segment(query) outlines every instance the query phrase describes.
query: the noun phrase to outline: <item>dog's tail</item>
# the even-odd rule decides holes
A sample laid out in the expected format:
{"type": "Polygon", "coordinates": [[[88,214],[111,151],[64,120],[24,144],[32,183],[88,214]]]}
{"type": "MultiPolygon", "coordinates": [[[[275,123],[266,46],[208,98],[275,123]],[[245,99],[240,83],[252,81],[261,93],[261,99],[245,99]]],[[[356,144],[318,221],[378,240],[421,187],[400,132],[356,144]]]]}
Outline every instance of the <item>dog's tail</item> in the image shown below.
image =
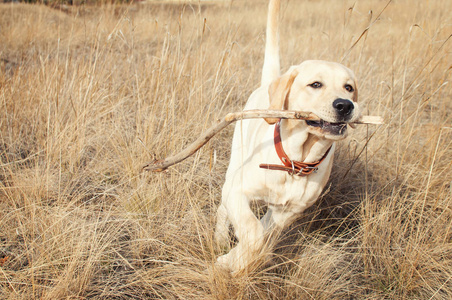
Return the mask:
{"type": "Polygon", "coordinates": [[[265,55],[264,61],[261,81],[261,85],[267,85],[269,84],[280,75],[280,68],[279,45],[279,22],[280,0],[270,0],[269,4],[267,20],[266,36],[265,55]]]}

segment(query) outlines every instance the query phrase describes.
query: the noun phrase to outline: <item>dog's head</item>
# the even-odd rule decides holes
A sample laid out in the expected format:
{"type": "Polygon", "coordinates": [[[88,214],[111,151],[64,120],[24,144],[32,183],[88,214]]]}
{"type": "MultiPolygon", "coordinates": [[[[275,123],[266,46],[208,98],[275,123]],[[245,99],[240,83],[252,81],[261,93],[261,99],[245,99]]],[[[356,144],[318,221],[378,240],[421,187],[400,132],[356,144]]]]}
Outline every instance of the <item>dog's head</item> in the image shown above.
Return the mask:
{"type": "MultiPolygon", "coordinates": [[[[358,95],[355,77],[352,71],[341,64],[323,61],[310,60],[306,61],[299,65],[291,67],[287,72],[271,83],[269,90],[270,105],[269,109],[279,109],[305,111],[314,113],[321,118],[321,121],[305,121],[308,131],[315,135],[329,139],[336,140],[346,137],[347,131],[347,124],[356,121],[360,116],[359,107],[357,101],[358,95]]],[[[279,119],[267,118],[266,121],[270,124],[276,123],[279,119]]]]}

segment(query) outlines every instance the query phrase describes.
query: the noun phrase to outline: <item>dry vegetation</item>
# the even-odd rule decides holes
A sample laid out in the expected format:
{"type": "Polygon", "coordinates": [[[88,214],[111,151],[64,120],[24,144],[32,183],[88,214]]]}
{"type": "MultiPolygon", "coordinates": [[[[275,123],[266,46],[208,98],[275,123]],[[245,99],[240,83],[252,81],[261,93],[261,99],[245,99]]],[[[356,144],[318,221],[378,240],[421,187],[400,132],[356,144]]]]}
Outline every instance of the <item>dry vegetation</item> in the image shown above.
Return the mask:
{"type": "Polygon", "coordinates": [[[252,90],[258,86],[263,57],[266,3],[238,1],[216,6],[170,5],[83,7],[68,13],[37,5],[0,4],[0,160],[0,299],[80,299],[89,298],[146,299],[452,299],[452,138],[451,65],[452,4],[449,0],[425,1],[396,0],[378,17],[386,2],[373,0],[353,1],[291,1],[283,5],[282,68],[311,57],[342,62],[355,71],[360,81],[360,101],[368,114],[385,116],[387,126],[360,126],[337,148],[334,172],[326,193],[293,227],[283,233],[275,249],[274,264],[232,277],[212,264],[221,251],[212,242],[215,213],[228,160],[233,127],[224,131],[193,157],[161,174],[140,173],[140,166],[155,156],[162,158],[178,152],[218,118],[241,109],[252,90]]]}

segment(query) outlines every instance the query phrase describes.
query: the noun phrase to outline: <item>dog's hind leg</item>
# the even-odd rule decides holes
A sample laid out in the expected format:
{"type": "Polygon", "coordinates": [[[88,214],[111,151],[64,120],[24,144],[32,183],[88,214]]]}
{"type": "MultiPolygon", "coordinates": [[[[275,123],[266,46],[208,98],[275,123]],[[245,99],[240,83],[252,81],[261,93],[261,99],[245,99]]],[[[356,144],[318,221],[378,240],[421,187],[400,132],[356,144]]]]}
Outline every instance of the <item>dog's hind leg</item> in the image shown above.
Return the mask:
{"type": "Polygon", "coordinates": [[[280,230],[286,228],[292,224],[297,218],[301,213],[302,211],[297,212],[291,211],[278,210],[274,210],[272,213],[272,221],[274,225],[274,227],[279,229],[280,230]]]}
{"type": "Polygon", "coordinates": [[[272,211],[269,207],[267,211],[265,214],[261,219],[260,221],[263,227],[266,232],[272,229],[274,226],[275,225],[272,214],[272,211]]]}
{"type": "Polygon", "coordinates": [[[217,212],[217,217],[215,233],[215,239],[218,245],[218,246],[223,247],[227,246],[229,239],[229,228],[230,222],[228,218],[227,211],[226,207],[222,204],[219,205],[217,212]]]}

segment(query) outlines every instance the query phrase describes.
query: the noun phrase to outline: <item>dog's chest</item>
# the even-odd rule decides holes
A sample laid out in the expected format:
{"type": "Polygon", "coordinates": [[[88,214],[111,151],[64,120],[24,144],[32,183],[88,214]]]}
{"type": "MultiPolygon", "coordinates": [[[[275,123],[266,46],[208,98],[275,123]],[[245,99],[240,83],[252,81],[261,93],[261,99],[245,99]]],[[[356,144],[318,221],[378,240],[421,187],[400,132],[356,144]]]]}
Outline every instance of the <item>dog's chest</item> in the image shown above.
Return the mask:
{"type": "Polygon", "coordinates": [[[262,200],[273,206],[283,207],[288,210],[295,211],[301,211],[312,205],[316,200],[324,187],[319,182],[317,174],[304,177],[294,176],[289,175],[285,172],[274,171],[273,173],[266,176],[266,184],[262,186],[252,198],[258,200],[262,200]]]}

